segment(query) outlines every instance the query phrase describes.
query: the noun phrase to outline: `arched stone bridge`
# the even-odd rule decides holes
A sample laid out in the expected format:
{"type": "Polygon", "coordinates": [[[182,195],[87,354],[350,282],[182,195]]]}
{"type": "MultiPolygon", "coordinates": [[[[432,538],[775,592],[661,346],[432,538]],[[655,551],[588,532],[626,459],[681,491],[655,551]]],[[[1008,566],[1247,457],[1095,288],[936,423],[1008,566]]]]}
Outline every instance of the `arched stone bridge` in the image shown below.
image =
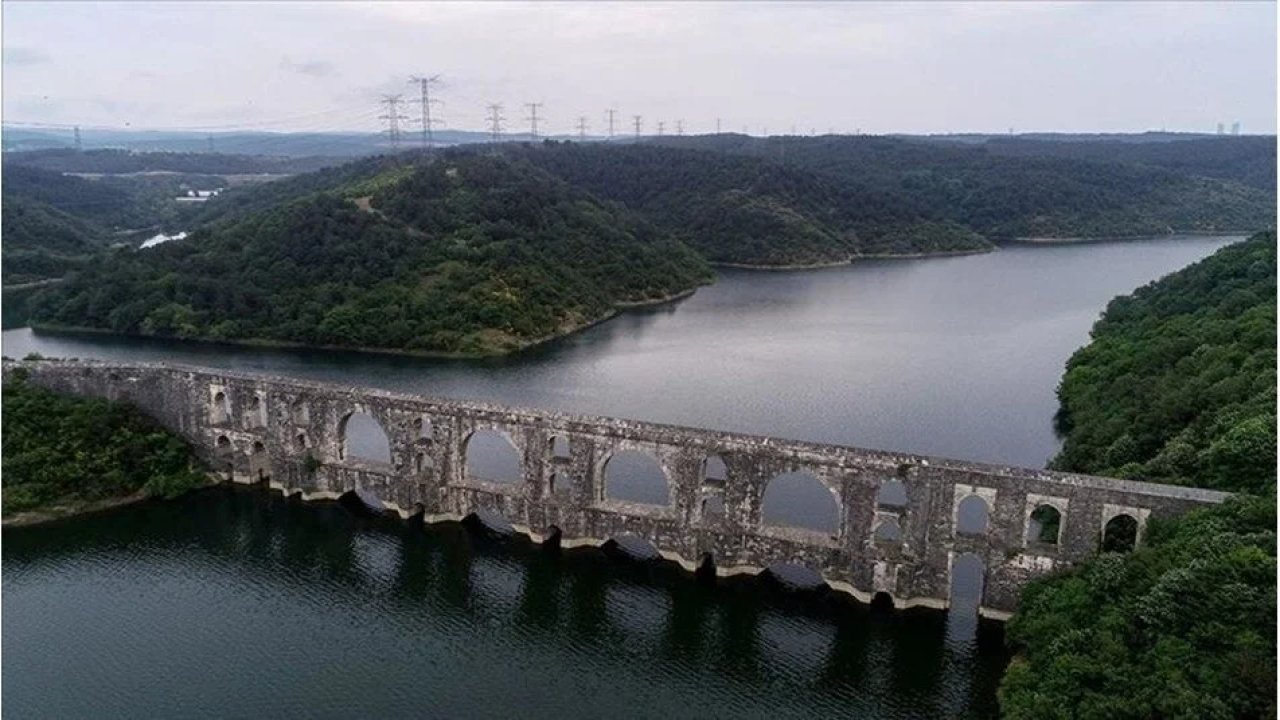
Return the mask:
{"type": "Polygon", "coordinates": [[[869,602],[876,593],[887,593],[897,606],[948,607],[954,566],[961,556],[976,555],[983,569],[982,614],[999,618],[1014,610],[1020,587],[1028,580],[1094,553],[1105,530],[1119,519],[1135,526],[1139,543],[1148,520],[1223,501],[1223,492],[950,460],[608,418],[576,416],[216,370],[160,364],[121,364],[80,361],[5,363],[5,376],[22,366],[33,383],[62,392],[130,401],[191,442],[200,457],[225,477],[242,482],[266,481],[287,494],[300,493],[306,499],[332,499],[354,490],[372,492],[405,518],[421,515],[425,521],[459,520],[481,509],[496,512],[537,541],[557,534],[564,545],[599,544],[629,533],[648,540],[665,557],[691,570],[710,561],[718,574],[755,573],[780,563],[799,563],[820,573],[830,586],[869,602]],[[838,524],[832,533],[770,525],[762,520],[762,504],[770,479],[795,471],[809,474],[829,490],[838,506],[838,524]],[[655,457],[669,484],[668,504],[652,505],[609,499],[604,468],[612,455],[629,449],[655,457]],[[467,440],[480,429],[504,433],[519,452],[519,482],[502,484],[467,476],[467,440]],[[347,420],[359,412],[373,417],[386,432],[391,462],[369,463],[349,456],[344,435],[347,420]],[[965,533],[957,521],[967,504],[987,515],[976,530],[965,533]],[[1056,516],[1057,533],[1040,533],[1032,513],[1056,516]]]}

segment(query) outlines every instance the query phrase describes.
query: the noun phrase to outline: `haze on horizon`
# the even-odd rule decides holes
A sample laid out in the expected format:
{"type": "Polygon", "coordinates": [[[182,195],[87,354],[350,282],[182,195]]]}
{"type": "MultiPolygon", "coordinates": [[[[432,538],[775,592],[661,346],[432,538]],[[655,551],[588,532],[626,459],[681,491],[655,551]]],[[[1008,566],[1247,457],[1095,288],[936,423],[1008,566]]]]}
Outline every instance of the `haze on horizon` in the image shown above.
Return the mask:
{"type": "Polygon", "coordinates": [[[485,130],[485,104],[502,102],[508,130],[525,128],[526,102],[542,102],[543,133],[568,134],[583,115],[592,133],[604,133],[604,109],[617,108],[619,134],[631,132],[631,115],[643,115],[646,134],[662,119],[669,134],[682,119],[686,134],[712,132],[719,117],[725,131],[912,133],[1037,131],[1108,132],[1174,131],[1213,132],[1217,124],[1239,121],[1245,134],[1276,132],[1276,4],[1268,2],[1212,3],[436,3],[99,3],[7,2],[3,5],[4,121],[59,126],[209,130],[378,131],[382,93],[403,93],[407,103],[416,97],[410,74],[440,74],[441,127],[485,130]]]}

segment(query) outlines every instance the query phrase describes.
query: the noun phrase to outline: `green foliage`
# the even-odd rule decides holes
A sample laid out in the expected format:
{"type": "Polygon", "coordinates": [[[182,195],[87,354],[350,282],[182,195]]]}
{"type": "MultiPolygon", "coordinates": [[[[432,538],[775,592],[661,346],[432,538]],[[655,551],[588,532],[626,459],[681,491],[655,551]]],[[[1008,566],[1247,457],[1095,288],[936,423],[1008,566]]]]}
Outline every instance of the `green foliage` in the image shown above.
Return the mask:
{"type": "Polygon", "coordinates": [[[21,165],[64,173],[126,174],[130,173],[163,172],[202,175],[263,174],[287,174],[314,171],[334,163],[333,158],[317,157],[292,158],[262,155],[243,155],[214,153],[140,152],[130,150],[98,149],[81,151],[72,149],[46,149],[5,153],[5,165],[21,165]]]}
{"type": "Polygon", "coordinates": [[[841,178],[824,177],[802,168],[784,167],[755,158],[650,145],[611,146],[548,142],[538,146],[512,146],[506,150],[599,197],[625,204],[668,230],[713,262],[766,266],[779,266],[842,262],[861,254],[909,254],[956,250],[987,250],[992,246],[978,234],[952,223],[937,221],[919,212],[903,197],[841,178]]]}
{"type": "Polygon", "coordinates": [[[694,287],[711,277],[705,263],[681,243],[622,209],[603,204],[522,162],[472,154],[450,154],[439,160],[423,159],[411,169],[393,169],[381,160],[355,164],[366,172],[319,173],[329,178],[329,189],[318,189],[312,177],[272,191],[281,203],[264,210],[230,214],[181,242],[168,243],[141,253],[116,253],[58,286],[43,290],[29,301],[34,322],[93,327],[134,334],[488,354],[506,352],[607,315],[617,304],[660,299],[694,287]],[[350,198],[373,190],[372,206],[363,211],[350,198]]]}
{"type": "Polygon", "coordinates": [[[1051,464],[1057,469],[1113,475],[1237,491],[1264,492],[1274,485],[1276,460],[1276,236],[1271,231],[1223,249],[1207,259],[1112,301],[1094,328],[1091,343],[1073,355],[1058,391],[1061,407],[1055,422],[1064,437],[1064,448],[1051,464]]]}
{"type": "MultiPolygon", "coordinates": [[[[729,134],[665,139],[664,145],[750,156],[860,184],[902,201],[923,217],[956,222],[989,238],[1044,237],[1092,237],[1159,234],[1174,231],[1198,231],[1259,229],[1275,227],[1275,185],[1255,184],[1268,162],[1265,157],[1253,158],[1248,152],[1217,153],[1212,160],[1196,161],[1196,153],[1206,153],[1202,146],[1183,143],[1142,143],[1161,147],[1144,153],[1115,151],[1111,142],[1096,150],[1007,152],[1004,145],[968,145],[904,138],[845,136],[752,138],[729,134]]],[[[1274,139],[1271,140],[1270,174],[1274,176],[1274,139]]],[[[1048,148],[1048,142],[1032,148],[1048,148]]]]}
{"type": "Polygon", "coordinates": [[[187,445],[130,406],[94,399],[75,398],[51,393],[16,377],[3,386],[3,451],[2,455],[3,509],[4,515],[125,496],[144,489],[148,494],[171,497],[203,484],[203,474],[193,464],[187,445]]]}
{"type": "Polygon", "coordinates": [[[1274,497],[1237,497],[1218,507],[1200,510],[1172,521],[1153,520],[1145,545],[1131,554],[1105,553],[1063,575],[1035,581],[1024,590],[1018,612],[1007,627],[1007,639],[1020,650],[1002,682],[999,695],[1003,715],[1014,720],[1150,718],[1276,718],[1276,511],[1274,497]]]}

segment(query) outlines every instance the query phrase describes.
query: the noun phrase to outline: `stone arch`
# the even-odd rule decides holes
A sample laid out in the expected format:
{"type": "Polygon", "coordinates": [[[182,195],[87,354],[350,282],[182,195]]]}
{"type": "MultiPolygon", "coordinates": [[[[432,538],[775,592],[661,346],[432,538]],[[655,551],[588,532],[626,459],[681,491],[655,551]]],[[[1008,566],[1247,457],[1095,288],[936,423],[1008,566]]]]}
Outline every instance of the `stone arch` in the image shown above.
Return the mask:
{"type": "Polygon", "coordinates": [[[1114,515],[1104,525],[1101,541],[1101,548],[1103,552],[1129,552],[1136,548],[1139,539],[1140,525],[1138,519],[1128,513],[1121,512],[1114,515]]]}
{"type": "Polygon", "coordinates": [[[722,486],[727,482],[728,474],[727,467],[722,458],[717,454],[708,455],[703,465],[703,480],[705,484],[716,486],[722,486]]]}
{"type": "Polygon", "coordinates": [[[491,428],[482,428],[474,431],[467,438],[464,446],[465,468],[466,478],[499,483],[516,483],[523,481],[523,465],[520,454],[512,440],[505,432],[491,428]]]}
{"type": "Polygon", "coordinates": [[[250,422],[253,427],[263,427],[267,425],[267,401],[263,394],[255,391],[250,398],[250,422]]]}
{"type": "Polygon", "coordinates": [[[344,461],[359,460],[381,464],[390,465],[392,461],[389,437],[380,422],[367,412],[353,411],[342,418],[339,424],[339,459],[344,461]]]}
{"type": "Polygon", "coordinates": [[[950,606],[953,612],[958,610],[965,614],[977,614],[985,591],[985,564],[979,555],[970,552],[952,556],[950,571],[950,606]]]}
{"type": "Polygon", "coordinates": [[[309,406],[305,398],[299,398],[292,403],[290,410],[290,417],[292,422],[297,425],[308,425],[310,422],[310,411],[309,406]]]}
{"type": "Polygon", "coordinates": [[[1026,542],[1047,545],[1058,545],[1060,540],[1062,519],[1062,511],[1057,507],[1048,503],[1040,503],[1028,514],[1026,542]]]}
{"type": "Polygon", "coordinates": [[[657,458],[646,452],[635,450],[623,450],[610,455],[604,464],[603,473],[606,499],[664,506],[669,504],[670,498],[669,482],[666,473],[657,458]]]}
{"type": "Polygon", "coordinates": [[[897,478],[884,481],[877,492],[876,503],[878,507],[895,508],[905,507],[908,503],[908,497],[905,483],[897,478]]]}
{"type": "Polygon", "coordinates": [[[423,415],[413,419],[412,424],[414,440],[432,442],[434,439],[434,424],[429,416],[423,415]]]}
{"type": "Polygon", "coordinates": [[[231,413],[230,401],[227,394],[224,390],[216,389],[212,396],[210,411],[211,412],[210,419],[212,424],[223,424],[230,421],[231,413]]]}
{"type": "Polygon", "coordinates": [[[839,531],[841,512],[839,499],[831,489],[810,472],[794,471],[777,475],[770,480],[761,499],[761,522],[766,525],[798,528],[836,535],[839,531]]]}
{"type": "Polygon", "coordinates": [[[781,561],[770,564],[763,573],[779,584],[789,589],[800,590],[814,590],[828,586],[825,579],[820,572],[802,562],[788,561],[781,561]]]}
{"type": "Polygon", "coordinates": [[[960,535],[968,535],[977,536],[984,535],[988,532],[990,521],[990,509],[985,499],[977,494],[968,494],[957,503],[955,513],[955,534],[960,535]]]}
{"type": "Polygon", "coordinates": [[[548,439],[548,453],[553,460],[569,460],[571,457],[570,439],[565,436],[561,435],[555,435],[548,439]]]}
{"type": "Polygon", "coordinates": [[[701,555],[695,570],[695,578],[701,581],[714,581],[717,575],[717,568],[714,555],[710,552],[704,552],[701,555]]]}
{"type": "Polygon", "coordinates": [[[296,450],[303,451],[307,449],[310,444],[307,436],[305,432],[300,432],[295,435],[294,444],[296,450]]]}
{"type": "Polygon", "coordinates": [[[268,479],[270,475],[270,464],[265,445],[261,440],[255,440],[252,445],[251,450],[251,464],[250,473],[254,480],[260,481],[264,481],[268,479]]]}
{"type": "Polygon", "coordinates": [[[215,442],[217,449],[225,451],[231,449],[232,444],[230,439],[227,435],[223,434],[217,437],[215,442]]]}
{"type": "Polygon", "coordinates": [[[560,471],[555,471],[550,473],[548,480],[548,484],[549,492],[553,495],[563,497],[571,497],[573,490],[572,478],[568,473],[560,471]]]}
{"type": "Polygon", "coordinates": [[[432,456],[425,452],[420,450],[415,455],[414,469],[416,473],[423,474],[429,474],[434,471],[435,465],[432,456]]]}
{"type": "Polygon", "coordinates": [[[700,509],[702,518],[708,521],[717,521],[721,519],[725,516],[725,506],[722,492],[716,491],[714,492],[704,492],[702,496],[700,509]]]}
{"type": "Polygon", "coordinates": [[[660,559],[661,555],[654,544],[647,539],[633,533],[625,532],[612,537],[602,546],[608,552],[622,555],[631,559],[648,561],[660,559]]]}
{"type": "Polygon", "coordinates": [[[893,518],[884,518],[877,525],[874,531],[874,541],[879,544],[899,544],[902,540],[902,534],[901,527],[897,519],[893,518]]]}

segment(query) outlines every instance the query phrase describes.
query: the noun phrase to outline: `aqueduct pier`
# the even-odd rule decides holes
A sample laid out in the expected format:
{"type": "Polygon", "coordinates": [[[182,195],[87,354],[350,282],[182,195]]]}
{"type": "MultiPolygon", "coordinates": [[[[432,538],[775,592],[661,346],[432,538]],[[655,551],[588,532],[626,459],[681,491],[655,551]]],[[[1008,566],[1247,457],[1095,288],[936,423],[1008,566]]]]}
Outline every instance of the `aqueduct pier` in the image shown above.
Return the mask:
{"type": "Polygon", "coordinates": [[[199,457],[224,478],[244,483],[259,482],[306,499],[335,499],[348,492],[372,493],[405,518],[420,516],[427,522],[459,520],[478,512],[498,513],[536,541],[556,538],[565,546],[599,544],[628,535],[644,538],[665,557],[691,570],[712,563],[717,574],[756,573],[779,564],[800,564],[818,573],[832,587],[867,601],[884,592],[899,606],[949,607],[953,572],[960,558],[976,558],[982,566],[981,614],[1001,618],[1013,611],[1023,583],[1090,555],[1110,530],[1127,523],[1140,543],[1147,521],[1225,500],[1226,494],[1208,490],[951,460],[609,418],[577,416],[194,367],[57,360],[4,363],[5,378],[22,367],[30,382],[56,391],[130,402],[191,443],[199,457]],[[830,492],[838,514],[831,532],[770,524],[761,512],[770,480],[800,472],[830,492]],[[624,451],[650,455],[668,483],[666,504],[628,502],[610,497],[607,464],[624,451]],[[468,472],[467,451],[472,436],[481,432],[506,436],[518,458],[518,479],[499,483],[468,472]],[[368,462],[348,452],[347,421],[360,413],[372,417],[386,434],[390,462],[368,462]],[[981,523],[964,529],[957,519],[976,508],[981,523]]]}

